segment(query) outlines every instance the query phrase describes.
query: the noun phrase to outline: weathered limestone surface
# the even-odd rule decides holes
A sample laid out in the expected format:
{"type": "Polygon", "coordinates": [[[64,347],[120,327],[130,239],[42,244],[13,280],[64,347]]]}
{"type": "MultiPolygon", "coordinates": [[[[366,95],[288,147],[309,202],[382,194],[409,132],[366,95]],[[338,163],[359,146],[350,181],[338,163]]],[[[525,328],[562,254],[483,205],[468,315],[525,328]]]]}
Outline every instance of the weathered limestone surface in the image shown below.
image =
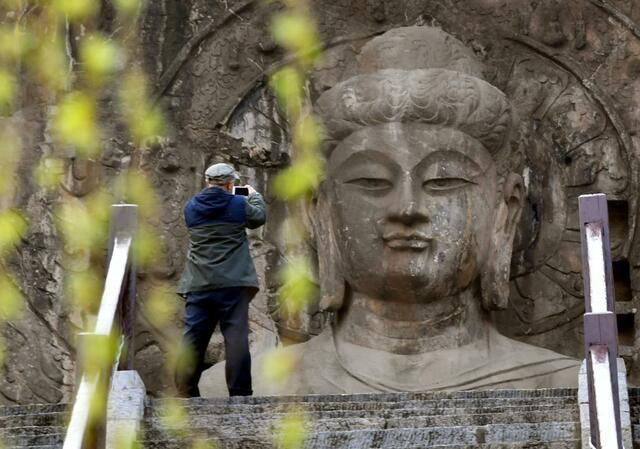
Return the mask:
{"type": "MultiPolygon", "coordinates": [[[[639,114],[635,106],[640,98],[640,5],[630,0],[612,0],[603,5],[597,0],[544,0],[537,2],[480,0],[428,1],[339,0],[313,2],[314,12],[327,48],[321,67],[311,75],[310,94],[315,101],[326,91],[357,73],[356,57],[371,37],[393,28],[417,25],[437,26],[462,42],[484,67],[483,79],[507,95],[518,122],[511,163],[513,171],[523,178],[524,204],[514,239],[508,309],[493,314],[498,329],[506,336],[574,357],[581,357],[581,317],[583,308],[577,200],[578,194],[604,191],[609,199],[616,296],[623,356],[632,384],[639,380],[636,312],[640,287],[640,245],[637,240],[639,114]]],[[[164,213],[156,223],[169,256],[142,277],[142,293],[159,280],[176,280],[182,267],[186,233],[180,218],[183,202],[201,187],[203,169],[212,162],[229,161],[237,165],[247,181],[266,194],[270,217],[267,226],[251,236],[264,286],[251,311],[254,345],[269,346],[277,340],[303,341],[325,329],[331,315],[314,308],[296,320],[281,321],[274,299],[278,284],[276,271],[281,261],[280,226],[287,210],[272,197],[268,184],[274,172],[289,162],[287,124],[265,87],[264,74],[286,58],[268,36],[268,8],[258,1],[159,0],[148,3],[141,35],[142,55],[156,83],[156,95],[165,107],[172,129],[170,137],[153,148],[143,162],[159,191],[164,213]]],[[[54,402],[68,399],[73,376],[73,326],[81,317],[70,316],[65,307],[61,248],[53,224],[56,199],[37,189],[31,175],[34,161],[51,151],[51,140],[42,119],[48,114],[47,102],[32,93],[17,118],[24,124],[26,144],[15,202],[31,217],[30,230],[12,265],[29,304],[22,319],[10,324],[4,332],[9,352],[8,362],[0,376],[0,403],[54,402]]],[[[102,161],[70,161],[63,177],[67,194],[80,200],[91,186],[87,179],[109,179],[127,164],[131,149],[115,126],[102,161]]],[[[149,327],[141,317],[137,361],[146,385],[155,394],[171,383],[163,373],[162,333],[149,327]]],[[[215,337],[211,347],[211,362],[221,360],[221,338],[215,337]]]]}

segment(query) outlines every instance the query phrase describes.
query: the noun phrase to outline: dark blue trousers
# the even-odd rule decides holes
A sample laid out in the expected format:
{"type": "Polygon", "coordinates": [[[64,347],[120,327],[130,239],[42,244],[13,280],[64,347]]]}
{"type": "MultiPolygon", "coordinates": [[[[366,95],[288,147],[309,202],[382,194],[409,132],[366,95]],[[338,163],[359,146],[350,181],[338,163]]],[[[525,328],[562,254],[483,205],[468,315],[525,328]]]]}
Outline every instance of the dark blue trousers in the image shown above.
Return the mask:
{"type": "Polygon", "coordinates": [[[176,373],[176,385],[180,394],[189,397],[200,397],[198,385],[202,373],[205,368],[204,361],[205,353],[211,337],[219,322],[224,339],[226,359],[225,372],[229,396],[247,396],[252,394],[251,365],[248,337],[249,332],[248,319],[248,311],[250,298],[243,287],[232,287],[215,290],[187,293],[184,337],[184,346],[188,349],[180,356],[176,373]]]}

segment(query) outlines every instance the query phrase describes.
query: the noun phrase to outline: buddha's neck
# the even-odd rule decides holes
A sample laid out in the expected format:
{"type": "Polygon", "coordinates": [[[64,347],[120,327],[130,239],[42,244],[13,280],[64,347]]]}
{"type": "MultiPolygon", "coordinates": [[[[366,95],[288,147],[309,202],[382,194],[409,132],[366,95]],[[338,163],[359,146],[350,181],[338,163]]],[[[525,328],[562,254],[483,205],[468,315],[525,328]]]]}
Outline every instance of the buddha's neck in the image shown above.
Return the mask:
{"type": "Polygon", "coordinates": [[[337,319],[334,330],[337,338],[357,345],[399,354],[416,354],[460,347],[485,337],[489,327],[487,314],[482,310],[479,297],[470,288],[456,296],[443,298],[427,303],[413,303],[384,300],[369,297],[354,291],[337,319]]]}

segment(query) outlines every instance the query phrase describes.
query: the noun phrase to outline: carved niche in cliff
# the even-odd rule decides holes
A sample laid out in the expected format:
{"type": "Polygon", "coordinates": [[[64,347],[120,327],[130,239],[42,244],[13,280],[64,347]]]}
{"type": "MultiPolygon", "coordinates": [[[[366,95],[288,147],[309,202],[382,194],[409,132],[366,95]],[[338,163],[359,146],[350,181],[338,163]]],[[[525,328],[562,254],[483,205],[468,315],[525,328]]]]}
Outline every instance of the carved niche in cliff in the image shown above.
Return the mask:
{"type": "MultiPolygon", "coordinates": [[[[608,194],[612,226],[612,243],[622,349],[634,375],[635,321],[640,262],[635,249],[638,177],[635,135],[640,122],[632,105],[639,95],[640,38],[631,23],[640,21],[640,10],[623,2],[601,5],[596,1],[499,2],[476,0],[447,2],[316,2],[313,8],[326,48],[322,63],[310,76],[309,92],[313,100],[359,72],[358,54],[375,35],[403,26],[435,26],[461,41],[483,68],[481,78],[504,93],[514,112],[514,136],[509,165],[523,179],[523,209],[514,236],[507,310],[494,313],[492,318],[503,335],[575,357],[581,357],[581,316],[583,310],[577,206],[578,194],[599,191],[608,194]]],[[[189,157],[197,162],[198,170],[217,157],[236,161],[251,180],[263,185],[269,198],[273,221],[258,238],[268,249],[269,270],[264,272],[268,310],[278,320],[274,297],[277,286],[275,271],[280,257],[277,221],[286,211],[269,196],[268,181],[288,151],[286,122],[263,85],[266,73],[287,59],[278,49],[266,44],[265,12],[252,2],[236,2],[237,18],[221,14],[219,22],[203,40],[184,40],[200,50],[170,66],[178,69],[159,86],[167,100],[181,141],[189,142],[189,157]],[[237,64],[225,64],[231,51],[237,64]]],[[[329,319],[316,306],[303,316],[277,322],[280,338],[301,342],[322,332],[329,319]]],[[[195,2],[194,10],[206,8],[195,2]]]]}

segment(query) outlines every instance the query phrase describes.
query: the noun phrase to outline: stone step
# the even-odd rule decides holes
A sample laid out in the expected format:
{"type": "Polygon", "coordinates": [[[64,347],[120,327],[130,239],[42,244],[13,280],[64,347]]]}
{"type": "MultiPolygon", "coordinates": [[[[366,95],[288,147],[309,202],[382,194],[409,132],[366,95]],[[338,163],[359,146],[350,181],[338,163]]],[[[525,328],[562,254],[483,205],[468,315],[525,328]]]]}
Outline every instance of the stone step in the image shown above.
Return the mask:
{"type": "Polygon", "coordinates": [[[68,415],[68,404],[31,404],[33,405],[10,406],[0,407],[0,442],[4,443],[3,449],[61,449],[65,432],[65,427],[68,415]]]}
{"type": "MultiPolygon", "coordinates": [[[[561,399],[547,399],[540,401],[535,401],[520,399],[506,401],[498,399],[489,401],[477,400],[441,400],[394,402],[311,402],[285,402],[258,404],[230,403],[191,405],[187,402],[184,407],[185,412],[190,415],[258,414],[263,413],[284,413],[294,408],[309,412],[333,411],[342,410],[365,411],[374,410],[378,411],[402,409],[418,409],[423,410],[425,414],[442,414],[448,411],[452,414],[459,413],[478,413],[482,410],[494,410],[523,408],[529,410],[542,407],[559,408],[557,409],[578,407],[575,398],[569,399],[563,398],[561,399]]],[[[158,406],[156,407],[146,407],[145,416],[161,416],[165,407],[158,406]]]]}
{"type": "Polygon", "coordinates": [[[31,405],[9,406],[4,406],[0,407],[0,417],[7,416],[12,416],[27,415],[40,414],[53,413],[66,412],[69,408],[69,404],[33,404],[31,405]]]}
{"type": "MultiPolygon", "coordinates": [[[[559,423],[541,423],[495,424],[484,426],[462,426],[431,428],[404,428],[355,430],[331,432],[314,432],[308,434],[305,447],[309,449],[331,448],[340,449],[350,449],[373,448],[385,449],[444,446],[477,447],[482,444],[507,444],[516,447],[526,447],[530,443],[553,443],[567,442],[570,448],[580,437],[580,425],[575,422],[561,422],[559,423]]],[[[219,436],[223,439],[204,439],[217,443],[220,449],[244,448],[242,449],[271,447],[270,437],[266,435],[241,436],[232,433],[219,436]]],[[[158,440],[146,440],[143,445],[148,449],[170,449],[180,447],[185,447],[184,442],[178,439],[160,439],[158,440]]]]}
{"type": "MultiPolygon", "coordinates": [[[[577,402],[577,391],[573,389],[547,389],[545,390],[500,390],[485,392],[453,392],[449,393],[435,392],[413,393],[356,394],[352,395],[318,395],[296,396],[264,396],[221,398],[172,398],[172,402],[195,408],[202,406],[206,407],[244,405],[254,405],[273,406],[281,404],[312,404],[317,403],[328,404],[351,403],[355,404],[362,403],[390,404],[397,403],[453,403],[482,403],[493,402],[497,403],[518,402],[533,402],[537,403],[550,402],[577,402]]],[[[148,408],[160,408],[166,403],[166,399],[152,399],[147,401],[148,408]]]]}
{"type": "MultiPolygon", "coordinates": [[[[293,409],[302,410],[309,422],[307,448],[384,449],[406,448],[489,449],[541,448],[550,449],[573,449],[579,447],[579,432],[577,394],[576,389],[546,389],[542,390],[507,390],[451,392],[392,393],[263,397],[248,397],[177,400],[189,415],[189,435],[198,435],[212,442],[218,441],[218,448],[246,449],[271,447],[275,422],[293,409]]],[[[8,449],[61,449],[64,437],[64,424],[68,416],[67,404],[37,405],[0,407],[0,438],[8,449]]],[[[161,425],[161,417],[166,400],[147,400],[144,438],[148,449],[167,449],[187,447],[161,425]]],[[[640,408],[639,388],[634,403],[640,408]]],[[[634,437],[640,434],[640,426],[634,426],[634,437]]]]}
{"type": "Polygon", "coordinates": [[[51,446],[62,445],[65,435],[64,429],[61,429],[59,433],[50,433],[40,434],[36,433],[31,435],[8,435],[1,438],[6,448],[10,448],[24,446],[30,447],[45,446],[51,446]]]}
{"type": "Polygon", "coordinates": [[[0,429],[12,427],[37,426],[53,426],[51,425],[65,426],[69,415],[65,412],[55,412],[53,413],[42,413],[0,416],[0,429]]]}
{"type": "MultiPolygon", "coordinates": [[[[239,396],[228,398],[223,397],[217,398],[173,398],[172,400],[194,405],[207,404],[213,405],[217,404],[238,403],[253,404],[291,402],[301,403],[310,402],[404,402],[412,400],[417,400],[421,401],[430,400],[457,399],[502,399],[560,397],[577,398],[577,389],[571,388],[555,388],[557,389],[487,390],[446,391],[408,392],[380,393],[334,394],[293,395],[275,396],[253,396],[247,397],[239,396]]],[[[147,402],[152,406],[161,405],[166,399],[151,399],[147,402]]]]}
{"type": "Polygon", "coordinates": [[[40,435],[51,434],[64,433],[65,428],[61,426],[25,426],[19,427],[0,428],[0,439],[4,439],[7,437],[31,436],[40,435]]]}
{"type": "MultiPolygon", "coordinates": [[[[292,411],[301,411],[312,420],[359,417],[360,418],[374,417],[395,418],[407,418],[419,416],[430,417],[451,416],[504,414],[516,416],[527,413],[535,413],[546,414],[551,417],[559,413],[572,413],[578,416],[578,405],[568,407],[521,405],[516,407],[464,408],[448,408],[442,409],[434,408],[384,409],[372,408],[356,410],[307,410],[294,408],[271,410],[260,410],[260,412],[234,409],[225,414],[221,413],[219,409],[213,411],[218,413],[206,413],[212,410],[202,410],[198,413],[192,413],[187,416],[195,422],[203,417],[213,422],[217,419],[222,419],[235,416],[247,417],[253,420],[269,419],[275,416],[282,416],[292,411]]],[[[161,412],[145,417],[145,419],[150,425],[163,421],[161,412]]]]}
{"type": "Polygon", "coordinates": [[[640,425],[638,424],[633,424],[632,427],[632,438],[635,446],[636,442],[640,447],[640,425]]]}
{"type": "Polygon", "coordinates": [[[25,446],[23,445],[21,446],[17,446],[5,447],[5,449],[62,449],[63,445],[61,442],[60,444],[52,445],[40,445],[32,446],[34,445],[28,446],[29,445],[25,446]]]}
{"type": "MultiPolygon", "coordinates": [[[[496,442],[534,442],[539,441],[537,434],[522,434],[522,426],[550,426],[554,429],[558,426],[580,426],[577,422],[516,423],[510,424],[492,424],[485,426],[472,425],[455,427],[414,427],[409,423],[395,427],[391,426],[387,427],[373,423],[368,426],[366,422],[358,423],[351,422],[343,425],[336,423],[331,426],[313,426],[308,429],[308,434],[312,438],[322,435],[331,441],[336,438],[350,435],[354,432],[359,432],[359,438],[370,437],[377,431],[383,431],[388,433],[392,430],[401,430],[407,428],[420,431],[440,441],[449,441],[447,438],[454,438],[450,441],[467,443],[467,439],[461,439],[460,434],[447,434],[453,429],[457,432],[467,432],[475,435],[476,430],[482,434],[484,431],[495,432],[498,427],[504,432],[509,432],[521,435],[522,441],[516,437],[505,440],[501,437],[495,437],[496,442]]],[[[233,441],[239,439],[265,441],[271,440],[276,429],[270,428],[240,427],[234,426],[232,427],[218,427],[214,429],[196,428],[190,428],[188,431],[190,435],[197,435],[201,438],[208,439],[217,439],[221,441],[233,441]]],[[[146,441],[171,439],[170,434],[158,432],[146,435],[146,441]]],[[[568,435],[561,439],[573,439],[573,434],[568,435]]],[[[541,441],[555,441],[555,436],[550,439],[541,441]]],[[[317,447],[322,447],[318,442],[317,447]]],[[[365,445],[360,447],[370,447],[365,445]]],[[[433,442],[429,444],[437,444],[433,442]]]]}
{"type": "MultiPolygon", "coordinates": [[[[386,447],[366,447],[362,448],[354,446],[354,449],[424,449],[428,446],[428,449],[581,449],[581,443],[578,439],[554,442],[526,443],[519,442],[513,443],[465,444],[435,445],[425,446],[421,444],[408,446],[403,444],[386,447]]],[[[271,444],[264,441],[247,441],[222,444],[214,440],[201,440],[207,444],[205,447],[220,449],[265,449],[275,447],[271,444]]],[[[182,441],[174,441],[145,442],[142,447],[145,449],[183,449],[191,447],[191,445],[182,441]]],[[[50,446],[45,447],[38,447],[35,449],[58,449],[58,447],[50,446]]],[[[320,449],[320,446],[315,447],[306,445],[306,449],[320,449]]],[[[6,448],[9,449],[28,449],[25,447],[18,448],[6,448]]],[[[339,449],[343,446],[334,446],[339,449]]]]}
{"type": "MultiPolygon", "coordinates": [[[[559,410],[551,414],[547,412],[501,413],[496,414],[425,416],[385,416],[385,412],[366,417],[355,414],[348,417],[319,418],[313,415],[304,415],[308,423],[308,430],[313,432],[328,431],[341,431],[363,429],[383,429],[407,427],[417,428],[463,426],[480,426],[492,424],[536,423],[549,422],[579,422],[579,414],[577,410],[559,410]]],[[[275,425],[285,414],[280,414],[257,419],[253,416],[239,415],[213,416],[194,416],[189,419],[189,431],[208,436],[217,436],[226,431],[240,435],[264,434],[271,434],[275,425]]],[[[175,430],[164,426],[161,419],[145,420],[145,438],[152,440],[159,439],[175,432],[175,430]]]]}

